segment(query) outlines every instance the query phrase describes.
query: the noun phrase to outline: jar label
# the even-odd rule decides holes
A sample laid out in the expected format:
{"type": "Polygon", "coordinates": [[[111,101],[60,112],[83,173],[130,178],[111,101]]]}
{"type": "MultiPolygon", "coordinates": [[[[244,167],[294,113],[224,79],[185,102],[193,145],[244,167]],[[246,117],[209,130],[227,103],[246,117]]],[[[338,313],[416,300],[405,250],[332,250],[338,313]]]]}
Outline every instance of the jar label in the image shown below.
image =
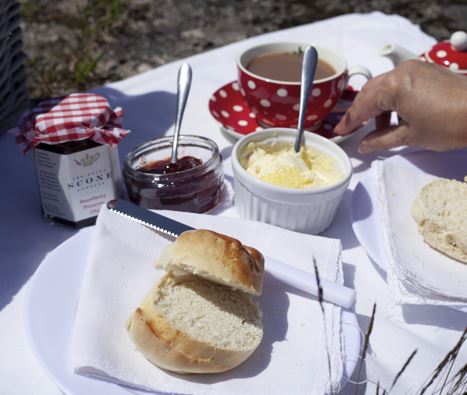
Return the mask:
{"type": "Polygon", "coordinates": [[[34,150],[40,192],[44,214],[75,222],[97,216],[101,206],[119,195],[120,180],[116,147],[112,148],[106,145],[96,147],[65,155],[48,151],[38,148],[34,150]]]}

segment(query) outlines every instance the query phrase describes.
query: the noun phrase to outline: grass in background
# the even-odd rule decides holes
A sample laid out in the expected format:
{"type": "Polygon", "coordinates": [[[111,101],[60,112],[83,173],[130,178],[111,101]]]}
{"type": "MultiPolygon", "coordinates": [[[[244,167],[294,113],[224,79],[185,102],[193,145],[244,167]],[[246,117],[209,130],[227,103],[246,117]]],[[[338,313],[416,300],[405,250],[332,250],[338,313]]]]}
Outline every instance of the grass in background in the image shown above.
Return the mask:
{"type": "Polygon", "coordinates": [[[98,63],[104,55],[99,46],[103,41],[104,36],[110,33],[114,25],[118,23],[122,14],[122,5],[121,0],[94,0],[87,3],[83,8],[78,11],[79,17],[78,21],[77,40],[78,45],[72,53],[72,62],[74,74],[74,83],[77,90],[83,90],[87,88],[91,80],[98,63]]]}
{"type": "Polygon", "coordinates": [[[48,45],[45,58],[42,54],[34,57],[29,56],[27,65],[29,78],[33,83],[35,91],[39,91],[42,97],[49,97],[57,90],[68,90],[62,94],[74,91],[81,91],[89,89],[96,83],[96,69],[105,55],[102,47],[111,39],[113,30],[121,24],[123,0],[101,0],[75,1],[61,6],[75,8],[75,12],[61,12],[59,8],[48,11],[47,6],[36,0],[20,0],[22,18],[27,23],[32,21],[47,24],[53,24],[59,21],[72,29],[71,37],[58,37],[57,41],[48,45]]]}

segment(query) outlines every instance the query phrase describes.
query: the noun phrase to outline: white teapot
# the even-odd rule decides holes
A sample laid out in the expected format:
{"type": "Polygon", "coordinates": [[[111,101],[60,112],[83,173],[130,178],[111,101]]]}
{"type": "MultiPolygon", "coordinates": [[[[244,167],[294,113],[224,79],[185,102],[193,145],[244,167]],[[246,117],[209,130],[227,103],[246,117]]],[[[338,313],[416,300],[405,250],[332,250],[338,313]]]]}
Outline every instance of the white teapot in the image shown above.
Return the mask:
{"type": "Polygon", "coordinates": [[[450,40],[441,41],[419,56],[395,44],[387,44],[380,50],[379,54],[388,58],[393,62],[395,66],[404,61],[418,58],[425,61],[443,66],[454,72],[465,75],[467,76],[467,33],[462,31],[457,31],[451,35],[450,40]]]}

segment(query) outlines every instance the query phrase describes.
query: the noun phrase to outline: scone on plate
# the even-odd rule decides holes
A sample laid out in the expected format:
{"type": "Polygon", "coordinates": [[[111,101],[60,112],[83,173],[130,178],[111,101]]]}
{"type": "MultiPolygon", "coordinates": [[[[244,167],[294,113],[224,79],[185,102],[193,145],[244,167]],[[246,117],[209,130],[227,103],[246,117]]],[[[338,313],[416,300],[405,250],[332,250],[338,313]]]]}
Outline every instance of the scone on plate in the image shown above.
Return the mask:
{"type": "Polygon", "coordinates": [[[418,225],[418,228],[424,239],[430,246],[450,257],[467,264],[467,176],[464,182],[442,178],[438,178],[423,187],[417,196],[412,207],[412,215],[418,225]]]}
{"type": "Polygon", "coordinates": [[[127,321],[127,328],[130,336],[139,351],[152,363],[164,369],[180,373],[218,373],[234,368],[246,360],[255,350],[261,342],[263,334],[260,309],[250,296],[261,294],[264,268],[264,258],[256,249],[242,245],[238,240],[208,230],[195,230],[182,233],[177,240],[165,249],[156,263],[157,267],[165,269],[169,272],[158,282],[127,321]]]}

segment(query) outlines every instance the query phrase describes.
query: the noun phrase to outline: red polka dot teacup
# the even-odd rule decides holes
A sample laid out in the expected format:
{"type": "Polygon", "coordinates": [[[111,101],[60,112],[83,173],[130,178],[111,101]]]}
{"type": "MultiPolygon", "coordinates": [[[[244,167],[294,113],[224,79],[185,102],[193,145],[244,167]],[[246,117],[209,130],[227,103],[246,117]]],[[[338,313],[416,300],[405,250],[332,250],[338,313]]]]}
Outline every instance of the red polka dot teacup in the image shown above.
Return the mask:
{"type": "MultiPolygon", "coordinates": [[[[292,43],[270,43],[251,48],[242,53],[237,61],[238,81],[242,95],[256,116],[258,123],[265,127],[281,127],[296,128],[298,123],[300,92],[300,81],[293,82],[270,79],[248,70],[248,65],[257,57],[265,54],[282,53],[293,53],[304,49],[310,44],[292,43]]],[[[321,122],[338,102],[352,75],[359,74],[370,80],[371,74],[364,66],[354,66],[348,70],[344,57],[328,49],[315,46],[318,53],[318,60],[323,61],[332,67],[333,73],[327,77],[314,80],[313,87],[310,95],[305,118],[304,127],[311,130],[319,126],[321,122]]]]}

